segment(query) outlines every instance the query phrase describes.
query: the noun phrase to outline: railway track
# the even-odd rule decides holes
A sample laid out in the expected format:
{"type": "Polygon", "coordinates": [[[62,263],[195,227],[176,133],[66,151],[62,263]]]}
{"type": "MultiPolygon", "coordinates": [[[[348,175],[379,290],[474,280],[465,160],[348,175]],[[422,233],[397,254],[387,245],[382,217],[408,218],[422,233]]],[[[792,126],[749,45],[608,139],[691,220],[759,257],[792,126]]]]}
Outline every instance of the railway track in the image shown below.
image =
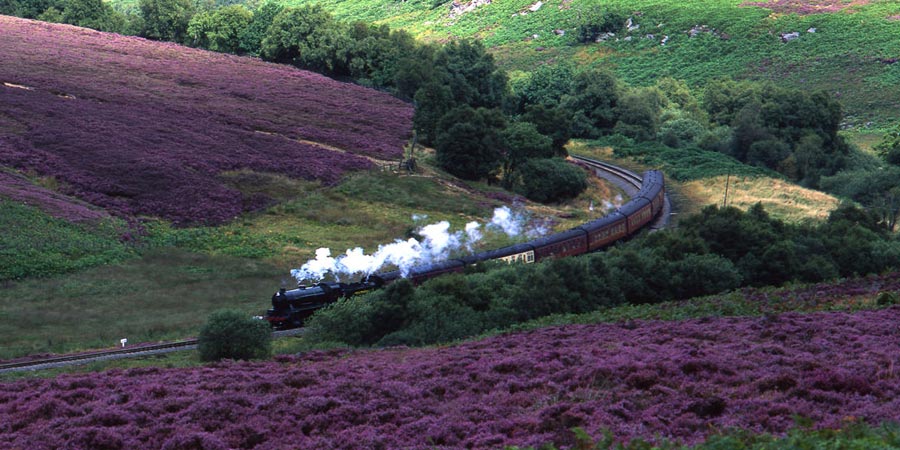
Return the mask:
{"type": "MultiPolygon", "coordinates": [[[[611,182],[621,188],[630,196],[634,196],[640,191],[642,182],[642,177],[635,173],[625,169],[597,160],[574,155],[570,155],[571,158],[581,164],[589,167],[594,170],[594,175],[611,182]]],[[[663,208],[658,217],[648,225],[651,231],[662,229],[670,226],[670,218],[672,214],[672,207],[668,193],[666,193],[663,208]]]]}
{"type": "MultiPolygon", "coordinates": [[[[196,349],[198,344],[197,338],[179,341],[117,349],[68,355],[22,361],[18,361],[0,364],[0,373],[19,371],[31,371],[73,365],[84,364],[96,361],[102,361],[161,354],[177,351],[192,350],[196,349]]],[[[303,328],[273,332],[273,338],[291,336],[303,333],[303,328]]]]}
{"type": "Polygon", "coordinates": [[[570,154],[570,158],[593,169],[595,176],[605,179],[612,182],[625,190],[628,194],[632,196],[640,190],[642,182],[642,178],[637,174],[628,170],[597,160],[570,154]]]}

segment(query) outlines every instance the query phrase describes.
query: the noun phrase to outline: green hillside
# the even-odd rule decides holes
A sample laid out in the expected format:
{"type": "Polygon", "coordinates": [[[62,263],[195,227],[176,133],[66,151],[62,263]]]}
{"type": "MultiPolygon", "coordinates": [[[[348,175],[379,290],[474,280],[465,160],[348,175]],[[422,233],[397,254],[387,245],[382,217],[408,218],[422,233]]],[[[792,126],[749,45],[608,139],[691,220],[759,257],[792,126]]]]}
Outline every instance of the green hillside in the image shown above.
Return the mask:
{"type": "Polygon", "coordinates": [[[769,9],[738,0],[701,0],[690,2],[667,0],[612,0],[601,2],[547,1],[531,12],[540,2],[513,0],[484,4],[460,15],[451,14],[451,2],[374,0],[293,0],[289,4],[320,4],[341,20],[372,21],[406,29],[424,40],[441,41],[458,38],[476,38],[483,41],[507,69],[527,71],[537,65],[572,60],[582,67],[612,67],[624,81],[642,86],[665,76],[682,79],[695,87],[712,78],[723,76],[775,81],[786,86],[828,90],[844,104],[848,127],[883,127],[894,122],[900,96],[900,66],[893,63],[899,55],[896,44],[900,26],[900,3],[889,1],[780,1],[769,9]],[[576,34],[580,24],[596,10],[614,13],[632,21],[633,30],[620,32],[602,43],[579,44],[576,34]],[[785,43],[780,35],[797,32],[798,37],[785,43]]]}

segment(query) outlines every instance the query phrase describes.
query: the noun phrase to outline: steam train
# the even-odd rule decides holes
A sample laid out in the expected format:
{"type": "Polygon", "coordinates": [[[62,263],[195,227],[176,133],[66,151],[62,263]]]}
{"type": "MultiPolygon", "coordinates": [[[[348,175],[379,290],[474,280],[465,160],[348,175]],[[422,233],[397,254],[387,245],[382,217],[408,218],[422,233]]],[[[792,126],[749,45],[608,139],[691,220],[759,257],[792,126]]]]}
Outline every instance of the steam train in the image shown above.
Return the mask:
{"type": "MultiPolygon", "coordinates": [[[[447,273],[462,272],[466,266],[489,260],[502,260],[508,262],[532,263],[546,259],[578,255],[604,248],[617,241],[633,235],[649,223],[662,211],[665,199],[665,183],[663,174],[658,171],[648,171],[643,174],[641,189],[631,200],[610,214],[565,231],[526,242],[455,259],[451,259],[437,263],[413,267],[406,276],[416,286],[427,280],[447,273]]],[[[356,283],[320,283],[314,286],[302,286],[291,290],[281,289],[272,296],[272,306],[264,317],[276,329],[296,328],[303,325],[303,321],[319,309],[344,297],[349,297],[377,289],[401,277],[400,271],[392,271],[368,276],[356,283]]]]}

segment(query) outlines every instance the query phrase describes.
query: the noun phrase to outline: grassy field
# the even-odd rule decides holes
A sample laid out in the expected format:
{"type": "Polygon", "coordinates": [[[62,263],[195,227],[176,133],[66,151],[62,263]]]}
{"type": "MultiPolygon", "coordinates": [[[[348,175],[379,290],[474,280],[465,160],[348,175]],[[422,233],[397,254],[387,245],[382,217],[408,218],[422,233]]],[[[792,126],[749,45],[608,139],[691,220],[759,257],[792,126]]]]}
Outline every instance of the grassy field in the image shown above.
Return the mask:
{"type": "MultiPolygon", "coordinates": [[[[29,209],[24,222],[20,206],[0,209],[0,223],[11,223],[16,218],[26,233],[0,233],[7,238],[20,236],[9,259],[14,268],[33,260],[31,252],[46,260],[58,254],[59,240],[72,239],[68,248],[93,255],[90,249],[110,247],[123,255],[95,268],[70,267],[60,275],[4,281],[0,293],[0,359],[43,353],[59,353],[114,346],[123,337],[134,343],[192,337],[213,310],[232,307],[252,315],[263,314],[276,288],[295,285],[288,272],[314,256],[316,248],[329,247],[334,256],[359,245],[371,252],[379,244],[407,238],[417,225],[412,214],[426,215],[425,224],[447,219],[456,230],[473,219],[485,224],[495,208],[513,200],[491,198],[499,189],[479,183],[463,183],[432,169],[426,154],[415,176],[375,171],[355,174],[335,187],[323,187],[314,182],[298,181],[281,176],[244,172],[225,176],[235,188],[268,195],[283,202],[260,213],[246,215],[230,224],[217,227],[176,228],[159,221],[147,222],[137,245],[126,245],[98,230],[93,234],[49,217],[35,209],[29,209]],[[56,240],[40,238],[56,234],[56,240]]],[[[558,230],[579,224],[598,213],[603,200],[614,201],[623,194],[604,182],[595,181],[585,194],[565,204],[553,206],[521,205],[535,217],[547,217],[558,230]],[[589,204],[596,203],[598,211],[589,213],[589,204]]],[[[515,241],[498,233],[486,233],[483,248],[493,248],[515,241]]]]}

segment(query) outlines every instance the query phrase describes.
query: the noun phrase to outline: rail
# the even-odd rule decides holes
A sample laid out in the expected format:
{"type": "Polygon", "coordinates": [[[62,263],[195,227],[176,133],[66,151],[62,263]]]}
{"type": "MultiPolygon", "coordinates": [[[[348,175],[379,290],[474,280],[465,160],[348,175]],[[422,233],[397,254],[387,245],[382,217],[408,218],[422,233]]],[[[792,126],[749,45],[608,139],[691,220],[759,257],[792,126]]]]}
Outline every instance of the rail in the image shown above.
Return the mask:
{"type": "MultiPolygon", "coordinates": [[[[92,361],[118,359],[129,357],[142,356],[177,351],[197,349],[198,339],[188,339],[179,341],[156,344],[142,345],[118,349],[68,355],[22,361],[18,361],[0,364],[0,373],[16,371],[37,370],[68,365],[84,364],[92,361]]],[[[303,333],[304,329],[293,329],[291,330],[276,331],[272,333],[273,338],[291,336],[303,333]]]]}

